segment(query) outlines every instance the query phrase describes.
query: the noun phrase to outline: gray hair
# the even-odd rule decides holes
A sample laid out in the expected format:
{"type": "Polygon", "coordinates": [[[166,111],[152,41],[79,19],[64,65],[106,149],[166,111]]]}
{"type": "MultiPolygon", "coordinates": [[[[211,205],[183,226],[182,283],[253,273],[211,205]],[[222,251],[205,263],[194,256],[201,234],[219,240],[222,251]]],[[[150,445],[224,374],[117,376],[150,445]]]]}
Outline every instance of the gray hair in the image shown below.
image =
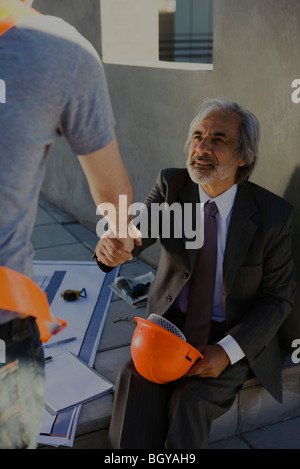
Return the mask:
{"type": "Polygon", "coordinates": [[[222,110],[239,115],[242,119],[240,126],[240,137],[234,150],[234,155],[240,158],[246,163],[244,167],[239,167],[236,176],[236,184],[242,184],[248,180],[254,169],[258,156],[258,148],[260,136],[260,125],[258,119],[249,111],[245,110],[238,104],[230,101],[226,98],[206,98],[201,105],[198,113],[191,122],[187,139],[184,148],[186,156],[188,155],[188,151],[192,138],[193,133],[195,129],[205,117],[213,111],[222,110]]]}

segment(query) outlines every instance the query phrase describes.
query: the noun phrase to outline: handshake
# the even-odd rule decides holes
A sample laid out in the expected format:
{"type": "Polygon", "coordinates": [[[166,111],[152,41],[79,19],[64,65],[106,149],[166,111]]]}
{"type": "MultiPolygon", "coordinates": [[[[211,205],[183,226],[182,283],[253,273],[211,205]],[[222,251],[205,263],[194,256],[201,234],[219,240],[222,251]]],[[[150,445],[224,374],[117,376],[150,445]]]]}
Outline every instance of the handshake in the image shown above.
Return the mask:
{"type": "Polygon", "coordinates": [[[119,238],[115,235],[114,231],[110,228],[102,235],[95,249],[94,257],[100,262],[110,267],[115,267],[127,261],[131,260],[133,256],[131,253],[135,245],[142,246],[142,238],[141,233],[134,225],[130,227],[129,234],[127,238],[119,238]]]}

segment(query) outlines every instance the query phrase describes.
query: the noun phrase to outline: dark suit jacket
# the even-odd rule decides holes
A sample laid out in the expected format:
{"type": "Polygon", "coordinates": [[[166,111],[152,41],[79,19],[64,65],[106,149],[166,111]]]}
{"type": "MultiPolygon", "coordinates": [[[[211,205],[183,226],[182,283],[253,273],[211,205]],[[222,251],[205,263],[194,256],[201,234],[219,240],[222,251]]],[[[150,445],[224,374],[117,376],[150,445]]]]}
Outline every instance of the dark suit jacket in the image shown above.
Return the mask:
{"type": "MultiPolygon", "coordinates": [[[[281,358],[278,340],[278,330],[292,310],[295,295],[294,266],[292,255],[292,208],[286,201],[253,183],[248,182],[238,187],[230,222],[223,264],[223,296],[228,332],[237,342],[244,352],[253,371],[263,385],[278,401],[282,401],[281,368],[281,358]]],[[[196,256],[196,249],[186,249],[184,236],[180,238],[160,238],[161,248],[161,255],[156,277],[151,289],[148,302],[148,314],[153,313],[163,315],[169,308],[189,278],[194,267],[196,256]]],[[[152,203],[191,203],[195,208],[195,202],[200,202],[198,188],[191,180],[186,169],[167,169],[160,172],[155,185],[145,201],[150,218],[150,208],[152,203]]],[[[133,255],[138,255],[157,240],[150,237],[143,239],[143,246],[134,248],[133,255]]]]}

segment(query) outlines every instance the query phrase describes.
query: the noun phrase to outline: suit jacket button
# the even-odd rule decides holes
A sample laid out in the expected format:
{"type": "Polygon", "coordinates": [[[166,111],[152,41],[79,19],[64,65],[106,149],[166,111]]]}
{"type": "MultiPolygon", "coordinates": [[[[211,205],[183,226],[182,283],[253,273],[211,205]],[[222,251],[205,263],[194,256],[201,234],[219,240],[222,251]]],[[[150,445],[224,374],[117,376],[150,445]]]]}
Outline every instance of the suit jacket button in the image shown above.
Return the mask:
{"type": "Polygon", "coordinates": [[[189,276],[189,274],[185,272],[184,271],[181,275],[182,280],[183,279],[187,279],[189,276]]]}
{"type": "Polygon", "coordinates": [[[171,302],[172,300],[172,298],[169,294],[166,298],[167,303],[168,302],[171,302]]]}

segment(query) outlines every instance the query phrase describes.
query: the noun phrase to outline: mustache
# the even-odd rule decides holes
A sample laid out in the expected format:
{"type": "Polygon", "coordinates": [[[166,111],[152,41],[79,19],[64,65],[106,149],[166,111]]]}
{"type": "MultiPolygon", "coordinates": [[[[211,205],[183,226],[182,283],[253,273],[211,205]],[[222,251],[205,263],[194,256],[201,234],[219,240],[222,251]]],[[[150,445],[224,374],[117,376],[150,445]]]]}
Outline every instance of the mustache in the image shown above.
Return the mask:
{"type": "Polygon", "coordinates": [[[190,162],[190,166],[191,165],[197,161],[205,163],[209,163],[213,165],[214,167],[217,166],[216,161],[208,156],[203,156],[195,155],[191,158],[190,162]]]}

